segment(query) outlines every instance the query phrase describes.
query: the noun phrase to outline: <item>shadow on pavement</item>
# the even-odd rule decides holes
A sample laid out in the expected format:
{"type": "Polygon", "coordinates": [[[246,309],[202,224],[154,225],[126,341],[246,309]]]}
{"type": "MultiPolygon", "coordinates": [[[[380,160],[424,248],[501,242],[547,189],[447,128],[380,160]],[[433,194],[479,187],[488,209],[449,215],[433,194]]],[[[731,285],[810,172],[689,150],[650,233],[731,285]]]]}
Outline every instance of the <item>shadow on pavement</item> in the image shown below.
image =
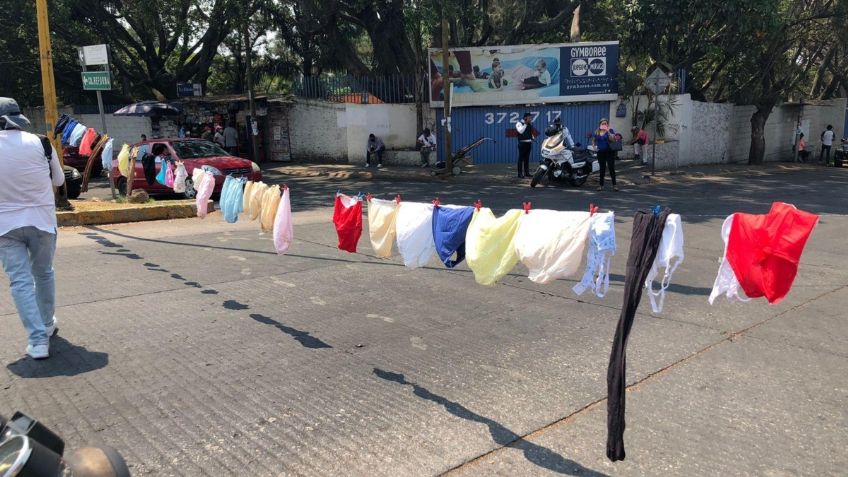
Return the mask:
{"type": "Polygon", "coordinates": [[[36,360],[26,357],[20,359],[7,365],[7,369],[16,375],[23,378],[46,378],[62,376],[75,376],[101,369],[108,365],[109,357],[108,353],[91,351],[82,346],[74,345],[59,335],[50,339],[50,358],[46,360],[36,360]]]}
{"type": "Polygon", "coordinates": [[[373,373],[379,378],[400,384],[412,386],[414,394],[419,397],[443,406],[447,411],[454,415],[467,420],[487,425],[492,438],[497,444],[522,451],[526,459],[536,465],[560,474],[580,476],[606,477],[606,474],[587,468],[574,461],[565,458],[550,449],[528,441],[499,423],[493,420],[475,413],[458,403],[451,401],[444,397],[437,395],[422,387],[406,380],[404,375],[374,368],[373,373]]]}
{"type": "Polygon", "coordinates": [[[273,326],[277,328],[281,331],[291,336],[303,346],[312,349],[331,348],[333,347],[317,338],[310,335],[310,333],[286,326],[279,322],[267,316],[259,314],[251,314],[250,317],[254,320],[260,323],[273,326]]]}

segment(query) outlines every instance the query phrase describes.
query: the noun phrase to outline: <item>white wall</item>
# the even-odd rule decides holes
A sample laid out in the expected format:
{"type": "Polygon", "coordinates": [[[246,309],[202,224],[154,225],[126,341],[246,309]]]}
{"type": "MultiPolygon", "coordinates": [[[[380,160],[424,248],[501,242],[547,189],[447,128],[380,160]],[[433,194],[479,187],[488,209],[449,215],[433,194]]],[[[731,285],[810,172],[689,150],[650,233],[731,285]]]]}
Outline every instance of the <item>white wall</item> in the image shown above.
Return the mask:
{"type": "Polygon", "coordinates": [[[335,103],[297,98],[291,110],[290,119],[291,148],[293,158],[300,159],[358,163],[365,161],[365,152],[368,135],[373,133],[383,140],[388,150],[398,150],[414,148],[417,135],[416,126],[416,112],[414,104],[371,104],[367,105],[335,103]]]}
{"type": "MultiPolygon", "coordinates": [[[[152,137],[152,128],[150,119],[146,117],[113,116],[112,114],[105,115],[107,129],[109,136],[115,139],[114,155],[118,153],[123,143],[133,143],[139,141],[142,133],[152,137]]],[[[24,113],[31,122],[30,132],[43,134],[46,130],[43,108],[25,108],[24,113]]],[[[101,121],[99,114],[86,114],[74,115],[71,108],[63,108],[58,112],[68,114],[81,123],[102,133],[101,121]]]]}
{"type": "Polygon", "coordinates": [[[344,118],[345,105],[343,104],[297,98],[290,112],[289,124],[291,139],[291,154],[294,159],[307,160],[319,160],[323,162],[346,162],[348,149],[347,142],[347,130],[344,122],[338,118],[344,118]]]}

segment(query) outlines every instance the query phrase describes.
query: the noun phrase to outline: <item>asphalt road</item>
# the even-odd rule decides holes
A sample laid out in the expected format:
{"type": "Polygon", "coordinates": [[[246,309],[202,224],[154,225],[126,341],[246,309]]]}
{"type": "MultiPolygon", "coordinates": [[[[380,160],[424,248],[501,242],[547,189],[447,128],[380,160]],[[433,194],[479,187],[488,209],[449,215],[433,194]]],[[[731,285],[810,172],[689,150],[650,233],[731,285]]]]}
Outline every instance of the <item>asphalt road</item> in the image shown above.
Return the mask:
{"type": "Polygon", "coordinates": [[[135,475],[350,475],[374,476],[461,475],[843,475],[848,464],[848,327],[844,312],[847,302],[848,171],[811,168],[804,172],[712,179],[602,193],[580,189],[432,183],[358,182],[320,178],[286,179],[292,187],[296,242],[287,256],[277,256],[255,222],[224,223],[216,213],[209,218],[62,230],[56,262],[60,327],[49,361],[37,362],[24,358],[25,337],[8,292],[1,295],[0,415],[23,409],[60,433],[72,448],[91,443],[112,444],[126,456],[135,475]],[[534,207],[585,210],[590,202],[617,212],[618,255],[614,256],[611,293],[604,299],[574,297],[569,279],[545,287],[529,282],[521,265],[494,288],[477,285],[466,267],[407,270],[398,259],[374,259],[365,234],[358,255],[337,250],[329,207],[337,189],[421,201],[438,196],[443,203],[470,204],[478,198],[499,213],[531,200],[534,207]],[[643,300],[628,347],[627,460],[613,464],[605,458],[607,360],[622,301],[622,281],[634,210],[663,203],[684,216],[687,258],[674,277],[662,315],[653,315],[643,300]],[[765,212],[776,199],[823,215],[806,249],[794,287],[783,303],[706,304],[723,246],[719,235],[722,220],[732,211],[765,212]]]}

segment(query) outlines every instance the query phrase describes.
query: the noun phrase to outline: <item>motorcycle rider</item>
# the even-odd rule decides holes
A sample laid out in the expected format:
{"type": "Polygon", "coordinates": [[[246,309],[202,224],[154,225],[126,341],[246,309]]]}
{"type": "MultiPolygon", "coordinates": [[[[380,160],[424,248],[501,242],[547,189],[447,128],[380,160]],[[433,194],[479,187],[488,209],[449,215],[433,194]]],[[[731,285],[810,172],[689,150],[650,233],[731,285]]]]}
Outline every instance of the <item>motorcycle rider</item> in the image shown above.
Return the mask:
{"type": "Polygon", "coordinates": [[[557,117],[554,121],[551,127],[554,130],[547,136],[552,136],[558,132],[562,131],[564,137],[564,141],[569,149],[576,147],[575,146],[575,143],[567,127],[563,126],[561,118],[557,117]]]}

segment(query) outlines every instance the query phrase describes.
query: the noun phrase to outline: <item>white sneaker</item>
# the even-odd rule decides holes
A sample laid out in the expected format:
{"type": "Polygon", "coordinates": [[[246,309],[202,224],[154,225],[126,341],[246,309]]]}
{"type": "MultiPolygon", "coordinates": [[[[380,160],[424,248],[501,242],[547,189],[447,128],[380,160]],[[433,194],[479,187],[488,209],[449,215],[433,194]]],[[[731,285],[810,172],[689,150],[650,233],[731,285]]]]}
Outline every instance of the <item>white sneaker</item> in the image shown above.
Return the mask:
{"type": "Polygon", "coordinates": [[[383,168],[383,165],[382,164],[378,164],[377,167],[378,168],[383,168]]]}
{"type": "Polygon", "coordinates": [[[28,345],[25,353],[34,359],[38,360],[45,359],[49,358],[49,346],[45,344],[43,345],[28,345]]]}
{"type": "Polygon", "coordinates": [[[48,337],[49,338],[54,336],[58,331],[58,320],[54,315],[53,320],[53,324],[49,327],[46,328],[46,333],[48,337]]]}

